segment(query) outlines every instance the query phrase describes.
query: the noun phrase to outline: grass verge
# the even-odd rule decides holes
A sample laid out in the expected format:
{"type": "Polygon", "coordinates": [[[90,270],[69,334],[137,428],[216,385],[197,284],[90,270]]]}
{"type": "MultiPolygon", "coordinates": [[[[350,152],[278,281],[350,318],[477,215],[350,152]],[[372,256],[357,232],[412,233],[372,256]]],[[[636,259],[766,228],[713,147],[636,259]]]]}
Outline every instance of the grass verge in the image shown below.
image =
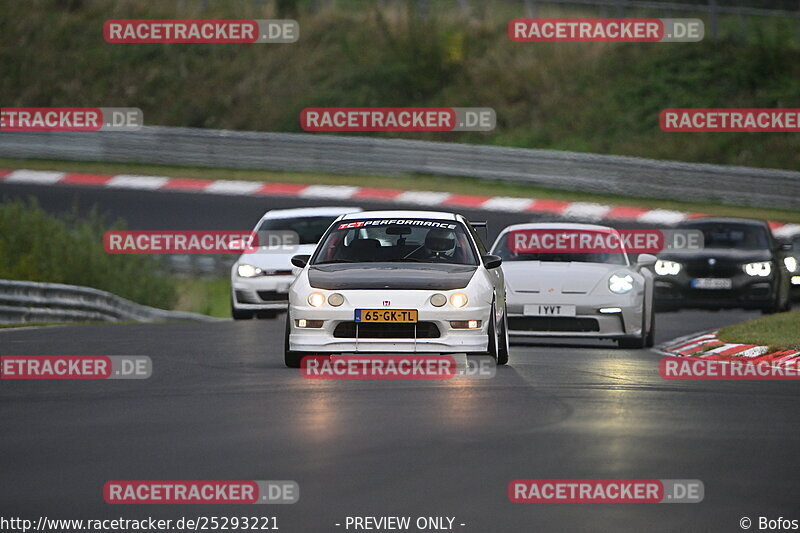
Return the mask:
{"type": "Polygon", "coordinates": [[[719,330],[717,337],[723,342],[732,343],[763,345],[769,346],[771,350],[790,349],[800,349],[800,311],[793,311],[766,316],[753,320],[725,327],[719,330]]]}
{"type": "Polygon", "coordinates": [[[738,216],[787,222],[800,223],[800,211],[724,205],[699,202],[687,202],[663,199],[641,198],[557,190],[528,185],[463,177],[453,177],[426,175],[373,176],[282,172],[260,170],[220,169],[113,163],[12,159],[0,159],[0,168],[17,169],[47,170],[104,174],[132,174],[202,179],[224,179],[271,182],[331,185],[347,185],[397,189],[440,191],[482,196],[501,196],[588,202],[648,208],[668,209],[722,216],[738,216]]]}
{"type": "Polygon", "coordinates": [[[194,312],[222,318],[231,318],[230,305],[230,280],[224,279],[205,280],[201,279],[182,279],[178,282],[178,298],[174,308],[176,310],[194,312]]]}

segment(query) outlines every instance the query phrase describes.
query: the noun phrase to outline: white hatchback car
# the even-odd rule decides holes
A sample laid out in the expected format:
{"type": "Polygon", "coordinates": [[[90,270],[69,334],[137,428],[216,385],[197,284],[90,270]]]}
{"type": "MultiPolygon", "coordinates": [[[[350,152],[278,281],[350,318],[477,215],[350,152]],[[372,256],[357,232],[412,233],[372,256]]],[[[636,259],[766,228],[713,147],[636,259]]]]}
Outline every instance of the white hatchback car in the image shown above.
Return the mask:
{"type": "Polygon", "coordinates": [[[361,211],[359,207],[317,207],[313,208],[269,210],[259,221],[253,231],[258,234],[276,234],[280,232],[293,232],[299,240],[298,244],[287,249],[275,249],[264,247],[242,254],[233,265],[231,271],[231,311],[234,319],[249,319],[256,315],[274,318],[278,313],[286,310],[288,299],[288,289],[298,270],[292,268],[291,259],[292,255],[312,253],[320,238],[334,220],[342,214],[361,211]]]}
{"type": "Polygon", "coordinates": [[[304,268],[289,288],[289,306],[285,334],[285,364],[290,367],[300,367],[302,356],[311,355],[368,353],[443,354],[491,354],[500,365],[508,361],[508,341],[505,314],[505,291],[500,259],[487,254],[473,227],[463,216],[450,213],[418,211],[376,211],[350,214],[338,218],[323,237],[313,255],[297,255],[292,260],[293,265],[304,268]]]}
{"type": "Polygon", "coordinates": [[[653,275],[648,268],[656,262],[656,256],[640,253],[636,264],[630,264],[627,253],[613,252],[538,251],[533,253],[521,253],[514,245],[516,235],[528,232],[546,232],[554,234],[561,232],[598,233],[620,235],[614,228],[596,225],[563,223],[533,223],[513,225],[505,228],[492,246],[492,253],[502,258],[508,294],[507,298],[509,333],[512,337],[581,337],[615,339],[620,347],[633,348],[652,346],[654,342],[655,320],[653,301],[653,275]]]}

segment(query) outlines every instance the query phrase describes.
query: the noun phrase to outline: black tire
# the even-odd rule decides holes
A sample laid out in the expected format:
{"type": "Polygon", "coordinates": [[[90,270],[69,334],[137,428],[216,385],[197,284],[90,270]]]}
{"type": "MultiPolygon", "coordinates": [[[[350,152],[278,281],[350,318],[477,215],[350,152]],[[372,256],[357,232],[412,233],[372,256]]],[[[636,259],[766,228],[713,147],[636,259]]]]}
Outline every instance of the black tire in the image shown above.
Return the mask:
{"type": "Polygon", "coordinates": [[[284,348],[285,354],[284,359],[285,365],[289,368],[300,368],[302,359],[305,354],[301,352],[296,352],[290,351],[289,346],[290,324],[289,320],[290,320],[289,314],[287,313],[285,329],[285,343],[284,348]]]}
{"type": "Polygon", "coordinates": [[[500,328],[497,327],[496,318],[496,313],[495,304],[493,303],[491,308],[491,312],[488,333],[489,340],[488,351],[489,355],[494,358],[497,365],[505,365],[508,361],[508,347],[507,326],[504,313],[503,323],[500,328]]]}
{"type": "Polygon", "coordinates": [[[642,334],[638,337],[617,339],[618,348],[629,349],[641,349],[647,347],[646,318],[645,309],[643,303],[642,316],[642,334]]]}
{"type": "Polygon", "coordinates": [[[655,344],[656,315],[654,310],[651,313],[651,321],[650,328],[647,334],[645,346],[649,348],[653,347],[655,344]]]}
{"type": "Polygon", "coordinates": [[[497,364],[500,365],[504,365],[508,363],[509,357],[509,342],[508,333],[507,314],[507,310],[504,306],[504,311],[498,339],[497,364]]]}
{"type": "Polygon", "coordinates": [[[231,299],[231,315],[234,320],[243,320],[252,319],[254,316],[254,312],[246,310],[237,310],[234,304],[233,299],[231,299]]]}

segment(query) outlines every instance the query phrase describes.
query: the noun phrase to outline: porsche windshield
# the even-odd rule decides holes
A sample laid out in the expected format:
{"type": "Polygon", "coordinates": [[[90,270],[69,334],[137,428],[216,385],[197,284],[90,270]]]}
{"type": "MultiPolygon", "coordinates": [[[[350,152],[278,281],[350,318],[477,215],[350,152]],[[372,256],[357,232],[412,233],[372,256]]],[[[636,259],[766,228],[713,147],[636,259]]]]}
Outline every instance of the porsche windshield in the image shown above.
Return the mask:
{"type": "Polygon", "coordinates": [[[466,265],[478,265],[476,255],[467,233],[461,224],[454,221],[415,219],[403,219],[401,220],[364,220],[339,222],[334,230],[329,233],[318,249],[314,264],[379,262],[407,262],[444,263],[466,265]]]}
{"type": "Polygon", "coordinates": [[[572,262],[595,263],[622,265],[627,265],[626,254],[619,252],[563,252],[559,251],[535,252],[521,252],[515,251],[511,238],[514,232],[508,232],[501,236],[493,253],[499,256],[505,261],[531,261],[554,262],[572,262]]]}

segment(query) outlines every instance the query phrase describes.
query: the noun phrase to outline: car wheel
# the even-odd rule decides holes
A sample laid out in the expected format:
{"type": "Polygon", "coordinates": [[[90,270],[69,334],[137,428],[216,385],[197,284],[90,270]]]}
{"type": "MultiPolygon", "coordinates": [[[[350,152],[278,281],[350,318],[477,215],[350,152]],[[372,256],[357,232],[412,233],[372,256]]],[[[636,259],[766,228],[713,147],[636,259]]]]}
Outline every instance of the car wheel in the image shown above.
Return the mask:
{"type": "Polygon", "coordinates": [[[504,308],[503,318],[499,330],[497,357],[496,361],[498,365],[503,365],[507,364],[509,357],[509,343],[507,317],[507,308],[504,308]]]}
{"type": "Polygon", "coordinates": [[[289,314],[287,313],[285,329],[285,358],[284,356],[285,365],[289,368],[300,368],[302,359],[305,354],[301,352],[294,352],[289,350],[290,321],[289,314]]]}
{"type": "Polygon", "coordinates": [[[254,312],[246,310],[240,310],[236,308],[234,304],[233,299],[231,299],[231,315],[234,320],[241,320],[252,319],[254,316],[254,312]]]}
{"type": "Polygon", "coordinates": [[[639,337],[618,339],[617,342],[619,348],[630,349],[640,349],[646,347],[647,341],[646,325],[644,304],[643,303],[642,316],[642,332],[639,337]]]}
{"type": "Polygon", "coordinates": [[[655,340],[656,318],[656,313],[653,311],[651,311],[651,315],[650,328],[647,334],[645,346],[649,348],[655,346],[655,340]]]}

